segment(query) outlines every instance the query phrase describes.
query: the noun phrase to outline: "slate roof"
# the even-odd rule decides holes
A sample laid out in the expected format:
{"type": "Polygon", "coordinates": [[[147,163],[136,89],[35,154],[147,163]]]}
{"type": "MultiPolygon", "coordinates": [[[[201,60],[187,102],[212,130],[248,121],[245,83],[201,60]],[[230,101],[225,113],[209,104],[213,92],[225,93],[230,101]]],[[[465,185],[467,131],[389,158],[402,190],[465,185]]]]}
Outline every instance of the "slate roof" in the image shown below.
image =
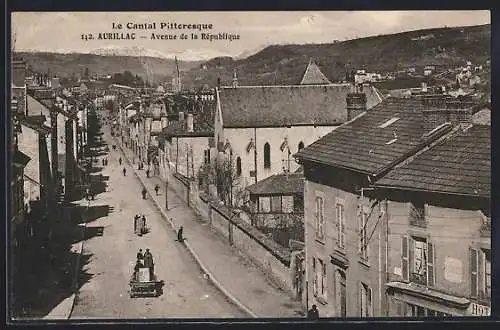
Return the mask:
{"type": "MultiPolygon", "coordinates": [[[[351,84],[333,84],[331,85],[305,85],[283,86],[258,86],[226,87],[218,88],[217,93],[222,113],[224,127],[229,128],[278,127],[298,125],[338,125],[346,121],[347,117],[346,102],[346,95],[351,92],[351,84]]],[[[364,88],[367,98],[367,108],[371,108],[382,101],[375,88],[364,88]]]]}
{"type": "Polygon", "coordinates": [[[429,138],[423,138],[424,133],[429,133],[424,129],[422,110],[426,108],[419,99],[406,99],[388,98],[361,116],[341,126],[295,154],[294,157],[331,166],[344,168],[371,175],[377,175],[418,149],[444,131],[451,130],[450,126],[444,127],[429,138]],[[384,128],[378,127],[395,117],[400,119],[384,128]],[[388,142],[397,138],[392,144],[388,142]]]}
{"type": "Polygon", "coordinates": [[[193,132],[188,132],[187,129],[186,119],[180,123],[179,121],[171,122],[167,127],[163,129],[162,134],[165,137],[214,137],[214,115],[212,111],[206,111],[199,114],[193,114],[193,132]]]}
{"type": "Polygon", "coordinates": [[[245,187],[251,194],[258,195],[274,195],[297,194],[302,194],[304,189],[304,178],[303,174],[299,173],[290,173],[289,175],[281,174],[273,175],[252,185],[245,187]]]}
{"type": "Polygon", "coordinates": [[[331,83],[328,79],[321,71],[317,65],[311,60],[310,61],[300,83],[302,85],[306,85],[327,84],[331,84],[331,83]]]}
{"type": "Polygon", "coordinates": [[[409,163],[393,170],[375,183],[376,186],[397,188],[473,196],[490,197],[491,175],[491,127],[484,125],[475,125],[464,131],[460,131],[439,144],[422,153],[409,163]]]}

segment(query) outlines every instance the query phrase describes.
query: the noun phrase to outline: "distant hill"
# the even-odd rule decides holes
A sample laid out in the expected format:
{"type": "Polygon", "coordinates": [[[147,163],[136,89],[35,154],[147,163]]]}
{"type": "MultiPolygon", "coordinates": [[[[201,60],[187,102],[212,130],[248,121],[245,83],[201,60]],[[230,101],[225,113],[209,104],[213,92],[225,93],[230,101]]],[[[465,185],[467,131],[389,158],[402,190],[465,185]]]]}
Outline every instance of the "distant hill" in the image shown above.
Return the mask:
{"type": "Polygon", "coordinates": [[[480,26],[427,29],[394,34],[369,37],[327,44],[281,45],[269,46],[255,54],[243,59],[234,59],[227,56],[210,60],[192,69],[182,75],[183,85],[189,87],[206,85],[214,86],[219,78],[224,86],[232,83],[233,69],[237,70],[239,85],[298,84],[311,57],[332,82],[344,79],[347,68],[366,69],[370,71],[395,71],[413,67],[422,69],[425,65],[450,66],[464,65],[469,60],[475,63],[484,63],[491,56],[491,25],[480,26]]]}
{"type": "MultiPolygon", "coordinates": [[[[110,74],[122,72],[127,70],[144,78],[152,82],[162,81],[170,78],[175,69],[175,60],[155,57],[121,56],[108,56],[93,54],[67,53],[26,52],[16,52],[16,55],[21,56],[34,71],[47,72],[48,69],[50,73],[63,77],[69,77],[73,74],[83,74],[85,69],[88,68],[91,74],[110,74]]],[[[199,65],[199,62],[193,62],[179,61],[179,67],[180,71],[185,71],[199,65]]]]}

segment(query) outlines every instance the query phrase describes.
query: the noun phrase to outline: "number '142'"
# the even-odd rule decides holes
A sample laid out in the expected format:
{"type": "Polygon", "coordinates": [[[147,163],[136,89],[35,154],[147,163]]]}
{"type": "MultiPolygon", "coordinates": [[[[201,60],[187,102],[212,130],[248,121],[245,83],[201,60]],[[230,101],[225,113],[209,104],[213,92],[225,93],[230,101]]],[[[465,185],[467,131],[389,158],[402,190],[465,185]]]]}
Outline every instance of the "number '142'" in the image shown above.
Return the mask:
{"type": "Polygon", "coordinates": [[[93,35],[89,33],[90,34],[81,34],[81,39],[84,40],[91,40],[93,39],[93,35]]]}

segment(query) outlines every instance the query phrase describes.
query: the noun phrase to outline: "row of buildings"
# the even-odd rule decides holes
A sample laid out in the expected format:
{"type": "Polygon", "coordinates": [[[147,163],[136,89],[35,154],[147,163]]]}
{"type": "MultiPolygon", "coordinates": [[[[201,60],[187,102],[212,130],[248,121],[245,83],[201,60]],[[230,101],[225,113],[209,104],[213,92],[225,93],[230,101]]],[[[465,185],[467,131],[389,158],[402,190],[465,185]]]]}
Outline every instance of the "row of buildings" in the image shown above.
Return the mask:
{"type": "Polygon", "coordinates": [[[470,99],[457,99],[441,93],[436,95],[432,88],[407,98],[384,97],[370,84],[332,84],[311,60],[297,86],[239,86],[236,73],[231,86],[219,86],[205,95],[180,94],[161,98],[135,97],[120,105],[118,131],[123,141],[133,149],[140,160],[149,163],[155,173],[166,180],[173,175],[183,180],[198,182],[201,191],[218,197],[249,213],[249,222],[263,230],[278,226],[275,219],[295,213],[303,224],[302,234],[287,238],[302,241],[305,251],[304,305],[319,305],[322,316],[342,317],[369,316],[411,316],[488,315],[491,295],[490,188],[490,128],[487,122],[476,122],[478,114],[490,111],[470,99]],[[207,170],[223,159],[230,161],[231,188],[229,202],[207,170]]]}
{"type": "Polygon", "coordinates": [[[34,81],[26,77],[26,64],[21,58],[14,58],[12,62],[11,102],[12,120],[11,143],[13,157],[11,190],[12,196],[11,219],[12,245],[17,248],[42,232],[50,234],[50,222],[59,217],[57,213],[57,205],[80,198],[83,185],[86,179],[87,166],[84,162],[84,147],[87,143],[87,101],[79,96],[65,94],[46,77],[34,81]]]}

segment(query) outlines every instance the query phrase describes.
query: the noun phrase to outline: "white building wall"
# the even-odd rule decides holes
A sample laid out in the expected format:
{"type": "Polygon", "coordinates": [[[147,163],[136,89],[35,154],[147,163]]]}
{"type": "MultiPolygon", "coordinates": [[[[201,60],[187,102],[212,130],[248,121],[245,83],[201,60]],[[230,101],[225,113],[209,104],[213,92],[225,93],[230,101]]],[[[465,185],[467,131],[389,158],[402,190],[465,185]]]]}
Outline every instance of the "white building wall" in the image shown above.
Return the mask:
{"type": "Polygon", "coordinates": [[[309,145],[339,126],[310,126],[275,127],[273,128],[225,128],[220,135],[224,138],[223,143],[230,142],[233,152],[233,160],[236,162],[237,157],[241,157],[242,171],[242,184],[247,185],[255,183],[255,178],[250,177],[250,171],[255,170],[255,158],[254,151],[247,152],[247,147],[252,139],[256,140],[257,156],[257,180],[260,181],[272,175],[283,172],[284,160],[290,160],[290,171],[292,172],[298,169],[299,165],[293,159],[293,154],[297,153],[299,143],[303,141],[304,147],[309,145]],[[270,145],[270,154],[271,168],[264,168],[264,146],[266,142],[270,145]],[[280,148],[286,137],[290,151],[290,158],[286,149],[282,152],[280,148]]]}

